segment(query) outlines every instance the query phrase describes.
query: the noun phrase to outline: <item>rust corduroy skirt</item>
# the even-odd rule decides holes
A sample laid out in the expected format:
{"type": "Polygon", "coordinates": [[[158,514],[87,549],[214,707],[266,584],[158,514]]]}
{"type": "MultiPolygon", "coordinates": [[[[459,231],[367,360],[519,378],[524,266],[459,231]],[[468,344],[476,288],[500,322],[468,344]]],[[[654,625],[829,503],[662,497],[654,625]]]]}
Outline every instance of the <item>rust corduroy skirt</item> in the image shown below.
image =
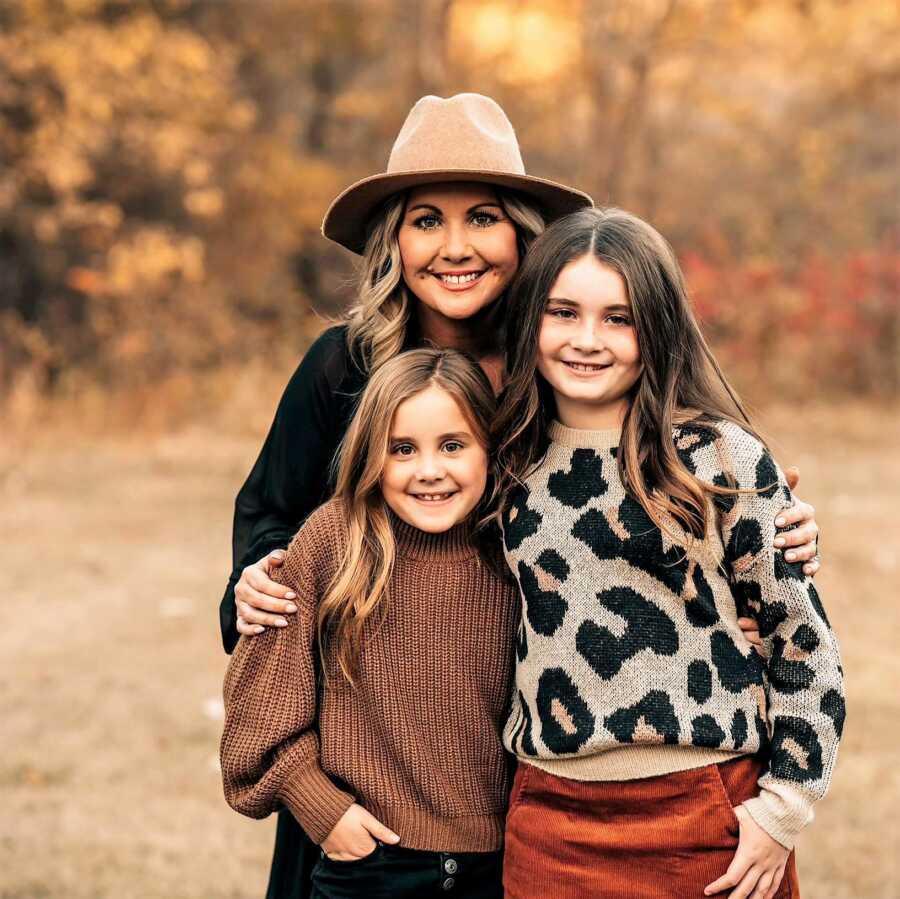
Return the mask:
{"type": "MultiPolygon", "coordinates": [[[[506,826],[504,881],[505,899],[701,899],[705,887],[726,872],[737,848],[739,825],[732,807],[756,795],[763,764],[755,758],[745,757],[723,763],[646,779],[611,782],[585,782],[556,777],[528,764],[520,764],[514,780],[506,826]]],[[[794,856],[792,852],[776,899],[799,899],[799,891],[794,856]]]]}

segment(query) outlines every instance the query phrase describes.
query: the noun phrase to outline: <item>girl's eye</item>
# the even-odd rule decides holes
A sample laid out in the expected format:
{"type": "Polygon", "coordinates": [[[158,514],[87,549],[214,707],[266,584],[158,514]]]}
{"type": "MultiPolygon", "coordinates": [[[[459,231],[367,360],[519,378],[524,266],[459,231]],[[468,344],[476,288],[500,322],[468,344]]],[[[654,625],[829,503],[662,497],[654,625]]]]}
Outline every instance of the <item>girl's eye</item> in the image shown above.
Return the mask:
{"type": "Polygon", "coordinates": [[[622,315],[612,315],[607,318],[610,322],[616,325],[630,326],[631,323],[629,317],[622,315]]]}
{"type": "Polygon", "coordinates": [[[548,315],[566,320],[574,318],[575,314],[573,310],[565,308],[548,309],[548,315]]]}
{"type": "Polygon", "coordinates": [[[471,222],[477,227],[488,227],[499,221],[499,217],[494,214],[486,212],[476,212],[471,218],[471,222]]]}
{"type": "Polygon", "coordinates": [[[428,231],[433,230],[440,226],[441,222],[439,217],[433,214],[425,214],[414,220],[413,225],[422,230],[428,231]]]}
{"type": "Polygon", "coordinates": [[[409,444],[398,444],[391,449],[392,453],[401,456],[408,456],[414,453],[414,447],[409,444]]]}
{"type": "Polygon", "coordinates": [[[453,453],[457,452],[464,448],[460,442],[456,441],[449,441],[444,444],[444,450],[448,452],[453,453]]]}

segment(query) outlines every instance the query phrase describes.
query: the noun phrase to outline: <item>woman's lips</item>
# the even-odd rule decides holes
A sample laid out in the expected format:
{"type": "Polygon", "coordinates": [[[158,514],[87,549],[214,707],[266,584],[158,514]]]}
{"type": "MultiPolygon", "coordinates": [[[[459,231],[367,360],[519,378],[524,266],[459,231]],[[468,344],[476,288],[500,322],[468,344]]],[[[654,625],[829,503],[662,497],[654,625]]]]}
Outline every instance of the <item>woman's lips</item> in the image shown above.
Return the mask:
{"type": "Polygon", "coordinates": [[[479,283],[487,270],[449,274],[445,273],[431,273],[445,289],[455,292],[464,291],[479,283]]]}

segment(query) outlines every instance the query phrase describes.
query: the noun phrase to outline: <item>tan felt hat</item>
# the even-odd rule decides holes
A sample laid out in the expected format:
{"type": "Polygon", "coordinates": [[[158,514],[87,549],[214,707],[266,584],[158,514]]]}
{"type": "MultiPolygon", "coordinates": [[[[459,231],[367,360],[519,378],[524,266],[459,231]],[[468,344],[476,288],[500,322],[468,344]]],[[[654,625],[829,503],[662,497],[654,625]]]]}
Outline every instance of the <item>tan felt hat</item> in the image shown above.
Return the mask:
{"type": "Polygon", "coordinates": [[[385,173],[368,177],[353,184],[333,200],[321,225],[324,236],[359,254],[365,249],[367,220],[382,201],[395,192],[411,187],[435,182],[466,181],[482,182],[519,191],[535,199],[548,221],[592,204],[591,197],[580,191],[548,180],[526,175],[514,129],[501,107],[489,97],[465,92],[446,99],[434,96],[424,96],[413,106],[393,146],[385,173]]]}

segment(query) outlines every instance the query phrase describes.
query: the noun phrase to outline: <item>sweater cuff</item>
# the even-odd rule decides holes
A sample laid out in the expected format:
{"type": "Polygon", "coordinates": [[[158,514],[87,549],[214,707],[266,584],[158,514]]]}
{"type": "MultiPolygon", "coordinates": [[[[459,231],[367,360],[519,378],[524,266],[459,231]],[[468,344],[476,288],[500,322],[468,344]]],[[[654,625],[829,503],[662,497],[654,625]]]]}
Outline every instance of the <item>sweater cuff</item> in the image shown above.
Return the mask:
{"type": "Polygon", "coordinates": [[[795,792],[788,788],[780,789],[771,786],[761,791],[760,795],[741,803],[758,825],[786,849],[792,850],[797,836],[800,832],[813,818],[813,811],[810,804],[800,799],[795,792]]]}
{"type": "Polygon", "coordinates": [[[317,844],[321,843],[328,835],[349,807],[356,801],[354,796],[337,788],[317,764],[315,767],[294,773],[284,784],[279,792],[279,798],[290,811],[310,838],[317,844]]]}

